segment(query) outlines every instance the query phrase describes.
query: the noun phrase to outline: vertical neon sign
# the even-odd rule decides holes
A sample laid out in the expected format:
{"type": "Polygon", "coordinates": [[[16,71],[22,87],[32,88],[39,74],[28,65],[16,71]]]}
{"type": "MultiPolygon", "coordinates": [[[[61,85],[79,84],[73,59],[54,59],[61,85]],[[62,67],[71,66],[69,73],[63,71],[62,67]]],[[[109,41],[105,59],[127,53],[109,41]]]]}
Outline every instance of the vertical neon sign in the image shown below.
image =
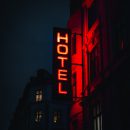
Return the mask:
{"type": "Polygon", "coordinates": [[[63,99],[70,99],[71,95],[71,39],[70,41],[71,37],[70,30],[66,29],[56,28],[54,28],[53,33],[53,69],[54,83],[53,90],[54,98],[63,99]]]}

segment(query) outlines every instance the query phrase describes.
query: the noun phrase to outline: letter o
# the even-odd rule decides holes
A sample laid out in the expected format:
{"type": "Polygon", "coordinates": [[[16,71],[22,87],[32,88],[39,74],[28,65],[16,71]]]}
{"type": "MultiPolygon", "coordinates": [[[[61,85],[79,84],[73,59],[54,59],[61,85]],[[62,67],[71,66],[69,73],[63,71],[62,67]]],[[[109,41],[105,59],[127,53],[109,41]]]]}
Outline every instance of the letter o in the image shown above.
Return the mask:
{"type": "Polygon", "coordinates": [[[63,44],[58,44],[57,49],[58,54],[63,54],[64,55],[68,54],[68,46],[63,44]]]}

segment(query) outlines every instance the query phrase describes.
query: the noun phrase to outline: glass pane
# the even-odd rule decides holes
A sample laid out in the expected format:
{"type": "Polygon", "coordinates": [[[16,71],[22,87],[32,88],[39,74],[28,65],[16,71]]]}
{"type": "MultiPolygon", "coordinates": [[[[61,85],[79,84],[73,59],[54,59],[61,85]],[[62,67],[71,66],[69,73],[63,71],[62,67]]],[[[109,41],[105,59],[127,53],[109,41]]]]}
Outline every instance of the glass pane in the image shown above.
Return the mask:
{"type": "Polygon", "coordinates": [[[54,112],[53,119],[54,124],[55,123],[59,123],[60,121],[60,112],[54,112]]]}
{"type": "Polygon", "coordinates": [[[37,89],[35,98],[36,102],[41,101],[42,101],[42,96],[43,98],[42,94],[42,90],[38,90],[37,89]]]}
{"type": "Polygon", "coordinates": [[[101,114],[100,118],[101,130],[102,130],[102,116],[101,114]]]}
{"type": "Polygon", "coordinates": [[[100,119],[101,118],[97,117],[97,130],[100,130],[100,119]]]}
{"type": "Polygon", "coordinates": [[[96,107],[94,107],[93,110],[93,115],[95,118],[96,114],[96,107]]]}
{"type": "Polygon", "coordinates": [[[94,119],[94,130],[96,130],[96,119],[94,119]]]}

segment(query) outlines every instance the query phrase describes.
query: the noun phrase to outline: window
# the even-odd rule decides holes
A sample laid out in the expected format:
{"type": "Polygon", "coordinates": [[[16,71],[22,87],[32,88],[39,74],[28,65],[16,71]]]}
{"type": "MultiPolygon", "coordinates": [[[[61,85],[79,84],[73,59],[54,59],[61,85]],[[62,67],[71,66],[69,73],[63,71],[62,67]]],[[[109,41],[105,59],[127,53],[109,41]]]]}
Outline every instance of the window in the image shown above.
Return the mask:
{"type": "Polygon", "coordinates": [[[77,95],[76,86],[76,73],[75,71],[72,75],[72,86],[73,92],[72,90],[73,94],[73,100],[76,100],[77,95]]]}
{"type": "Polygon", "coordinates": [[[55,123],[56,124],[61,122],[61,113],[56,111],[53,113],[53,123],[55,123]]]}
{"type": "Polygon", "coordinates": [[[113,40],[112,45],[113,58],[114,57],[119,56],[120,52],[124,49],[126,49],[124,48],[128,45],[126,44],[127,42],[125,40],[125,34],[124,36],[125,32],[123,25],[120,25],[122,24],[118,21],[119,22],[113,25],[112,26],[112,33],[111,31],[112,37],[113,39],[111,40],[113,40]]]}
{"type": "Polygon", "coordinates": [[[76,34],[75,32],[72,36],[72,55],[75,54],[76,54],[76,34]]]}
{"type": "Polygon", "coordinates": [[[101,71],[101,49],[100,36],[100,32],[99,27],[94,31],[93,40],[93,44],[95,45],[93,49],[90,53],[89,56],[90,54],[90,62],[89,60],[90,64],[90,82],[94,82],[92,81],[96,78],[95,77],[99,75],[101,71]]]}
{"type": "Polygon", "coordinates": [[[101,108],[101,104],[98,104],[94,106],[93,109],[93,130],[102,130],[102,117],[101,108]]]}
{"type": "Polygon", "coordinates": [[[77,130],[78,128],[78,120],[76,119],[72,122],[73,130],[77,130]]]}
{"type": "Polygon", "coordinates": [[[42,111],[36,111],[35,116],[35,122],[38,122],[36,123],[40,122],[43,116],[43,115],[42,111]]]}
{"type": "Polygon", "coordinates": [[[37,89],[35,98],[36,102],[38,102],[42,101],[43,95],[42,94],[42,90],[38,90],[37,89]]]}
{"type": "Polygon", "coordinates": [[[96,0],[94,0],[94,1],[88,11],[88,28],[90,29],[98,17],[98,13],[96,0]]]}

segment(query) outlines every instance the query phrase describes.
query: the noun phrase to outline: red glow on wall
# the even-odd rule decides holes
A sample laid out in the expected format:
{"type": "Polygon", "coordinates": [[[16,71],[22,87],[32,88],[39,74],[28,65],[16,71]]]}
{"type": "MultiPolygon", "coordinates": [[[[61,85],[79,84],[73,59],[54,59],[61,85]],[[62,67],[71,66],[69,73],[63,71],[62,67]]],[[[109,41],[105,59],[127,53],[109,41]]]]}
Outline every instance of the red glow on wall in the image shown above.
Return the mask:
{"type": "Polygon", "coordinates": [[[87,40],[88,52],[91,52],[95,46],[96,46],[97,42],[98,39],[96,39],[95,34],[96,31],[95,31],[99,25],[99,20],[97,19],[87,34],[87,40]]]}
{"type": "Polygon", "coordinates": [[[83,4],[83,6],[87,6],[87,8],[90,8],[94,0],[85,0],[83,4]]]}
{"type": "Polygon", "coordinates": [[[70,55],[71,51],[70,49],[71,44],[70,39],[70,31],[67,29],[55,28],[54,31],[54,49],[53,53],[54,51],[53,57],[54,55],[53,60],[53,73],[55,81],[55,85],[53,91],[54,89],[55,96],[59,97],[60,94],[60,98],[63,97],[67,97],[69,95],[70,97],[71,86],[70,88],[71,84],[70,76],[71,74],[71,59],[70,61],[71,57],[70,55]]]}
{"type": "MultiPolygon", "coordinates": [[[[81,35],[77,35],[78,34],[79,34],[78,32],[75,37],[76,38],[75,42],[77,43],[73,43],[73,42],[71,43],[76,45],[75,46],[76,50],[74,54],[72,53],[71,57],[72,55],[72,79],[75,83],[76,81],[76,84],[72,84],[73,95],[74,99],[75,97],[77,98],[82,96],[82,39],[81,35]],[[73,78],[74,73],[75,74],[76,75],[74,80],[73,78]]],[[[75,47],[73,45],[71,46],[75,47]]]]}
{"type": "MultiPolygon", "coordinates": [[[[82,100],[84,87],[87,87],[88,83],[88,65],[87,60],[86,46],[84,40],[85,38],[83,36],[87,37],[87,32],[85,36],[83,31],[82,33],[81,27],[82,28],[81,18],[81,14],[77,12],[71,17],[70,18],[68,23],[68,27],[71,29],[72,33],[72,51],[71,55],[72,59],[72,90],[73,90],[72,92],[74,104],[72,105],[70,115],[71,120],[70,127],[71,130],[78,129],[84,129],[82,128],[83,116],[83,111],[82,106],[80,102],[82,100]],[[74,128],[73,124],[76,120],[77,121],[76,126],[78,127],[74,128]]],[[[84,96],[88,95],[86,94],[88,93],[84,93],[84,96]]]]}

